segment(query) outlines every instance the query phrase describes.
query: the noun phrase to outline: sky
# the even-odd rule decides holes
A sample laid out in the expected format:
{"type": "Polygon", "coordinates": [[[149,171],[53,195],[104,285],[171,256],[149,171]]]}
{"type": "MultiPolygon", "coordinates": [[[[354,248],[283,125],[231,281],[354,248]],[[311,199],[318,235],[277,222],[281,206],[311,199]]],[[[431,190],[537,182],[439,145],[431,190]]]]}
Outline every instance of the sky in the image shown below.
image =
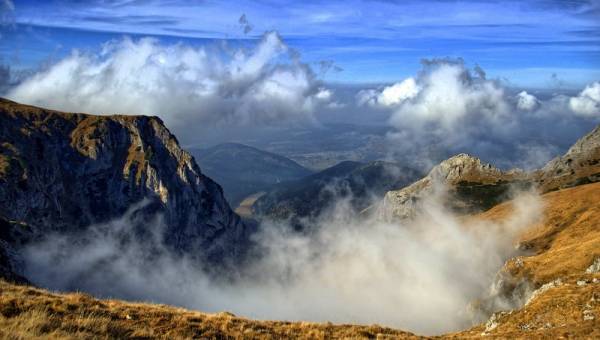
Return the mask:
{"type": "Polygon", "coordinates": [[[219,2],[215,1],[93,0],[88,1],[64,0],[33,1],[29,0],[2,0],[2,29],[0,41],[0,59],[14,70],[25,70],[40,67],[68,55],[74,49],[85,51],[98,51],[104,42],[126,36],[134,38],[153,36],[167,43],[181,42],[197,46],[203,46],[227,43],[231,46],[246,46],[258,43],[265,32],[277,31],[289,47],[302,56],[303,61],[311,64],[324,81],[331,83],[390,83],[406,78],[419,70],[422,58],[461,57],[470,66],[480,65],[492,77],[501,79],[509,85],[532,88],[566,88],[579,89],[600,78],[600,1],[441,1],[368,1],[362,0],[306,1],[268,0],[219,2]]]}
{"type": "Polygon", "coordinates": [[[159,116],[186,147],[198,147],[239,140],[245,134],[251,140],[263,139],[270,128],[298,131],[299,127],[319,128],[329,123],[382,125],[390,129],[384,139],[390,154],[386,159],[410,162],[425,160],[424,168],[455,153],[466,152],[512,167],[537,168],[565,150],[600,121],[600,1],[358,1],[279,1],[261,0],[228,2],[200,1],[116,1],[102,0],[82,1],[54,0],[40,2],[0,0],[2,25],[0,36],[0,96],[23,103],[65,111],[99,114],[138,114],[159,116]]]}

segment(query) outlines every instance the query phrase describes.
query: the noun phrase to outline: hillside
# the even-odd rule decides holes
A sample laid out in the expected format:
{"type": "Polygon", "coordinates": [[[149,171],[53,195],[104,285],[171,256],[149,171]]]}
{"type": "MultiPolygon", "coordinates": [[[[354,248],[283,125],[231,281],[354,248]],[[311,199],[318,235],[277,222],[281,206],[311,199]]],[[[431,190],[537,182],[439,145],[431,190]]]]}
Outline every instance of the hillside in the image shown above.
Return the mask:
{"type": "MultiPolygon", "coordinates": [[[[543,195],[544,217],[541,222],[528,228],[516,242],[520,248],[529,251],[531,255],[518,257],[507,261],[499,276],[505,290],[503,294],[510,295],[528,286],[535,290],[524,308],[511,312],[497,312],[490,321],[458,335],[478,337],[482,333],[505,338],[524,337],[540,337],[555,338],[560,336],[581,338],[585,337],[596,338],[600,337],[600,223],[600,182],[557,191],[543,195]]],[[[500,221],[510,215],[512,208],[508,201],[474,218],[479,219],[500,221]]]]}
{"type": "MultiPolygon", "coordinates": [[[[121,217],[133,208],[131,227],[138,235],[150,234],[164,227],[164,240],[176,253],[184,253],[209,263],[219,263],[240,257],[247,244],[249,230],[231,209],[219,185],[203,174],[191,155],[179,147],[177,140],[158,117],[114,115],[101,116],[53,111],[0,99],[0,218],[4,221],[1,235],[7,254],[17,254],[13,251],[23,244],[53,232],[71,233],[82,230],[93,224],[102,224],[121,217]],[[161,223],[155,222],[160,215],[161,223]]],[[[19,263],[19,258],[10,258],[11,263],[19,263]]]]}
{"type": "Polygon", "coordinates": [[[497,204],[510,198],[510,191],[516,186],[527,186],[527,174],[518,171],[504,172],[486,163],[475,157],[465,154],[460,154],[443,161],[432,169],[426,177],[402,189],[387,192],[378,212],[384,220],[391,220],[397,218],[402,219],[414,217],[420,201],[433,195],[444,196],[445,205],[455,212],[462,213],[471,213],[486,210],[497,204]]]}
{"type": "Polygon", "coordinates": [[[286,157],[245,145],[236,143],[225,143],[206,149],[190,149],[191,154],[193,155],[205,174],[215,180],[223,187],[225,196],[232,206],[237,206],[243,199],[252,194],[269,189],[272,185],[283,182],[298,179],[311,174],[312,172],[286,157]]]}
{"type": "Polygon", "coordinates": [[[600,126],[597,127],[577,141],[565,154],[550,161],[541,169],[530,172],[525,172],[518,169],[503,171],[471,155],[461,154],[451,157],[432,168],[428,175],[409,186],[387,192],[377,211],[381,219],[389,221],[397,219],[412,218],[419,209],[424,199],[434,197],[441,199],[444,205],[457,213],[464,214],[484,211],[504,201],[511,199],[514,193],[534,186],[542,193],[589,183],[600,181],[600,126]]]}
{"type": "Polygon", "coordinates": [[[157,305],[110,300],[98,300],[84,293],[58,294],[31,287],[10,284],[0,279],[0,337],[4,338],[39,339],[48,337],[62,339],[122,338],[137,339],[182,339],[199,338],[222,339],[236,338],[257,339],[307,338],[322,339],[373,338],[380,336],[407,339],[415,339],[420,338],[410,333],[379,326],[337,325],[326,323],[292,322],[280,321],[255,321],[237,317],[230,313],[209,314],[162,305],[157,305]]]}
{"type": "Polygon", "coordinates": [[[331,203],[344,199],[349,199],[351,205],[355,212],[359,212],[372,204],[373,200],[379,197],[389,190],[402,187],[411,182],[420,175],[417,171],[394,163],[378,161],[363,164],[358,162],[346,161],[322,171],[299,180],[282,183],[256,200],[252,207],[255,215],[260,217],[281,220],[291,219],[295,224],[299,224],[301,219],[317,218],[322,212],[331,207],[331,203]]]}
{"type": "MultiPolygon", "coordinates": [[[[552,192],[541,196],[545,207],[543,221],[529,228],[514,242],[531,251],[531,255],[508,260],[503,271],[517,282],[530,284],[532,291],[529,303],[517,310],[496,313],[490,320],[468,330],[434,338],[478,338],[485,334],[487,338],[596,338],[600,336],[600,229],[597,224],[600,219],[600,182],[552,192]]],[[[269,321],[254,321],[235,316],[229,313],[207,314],[167,306],[109,300],[98,300],[84,294],[55,294],[36,288],[0,282],[0,332],[1,337],[42,338],[50,336],[61,338],[119,337],[124,338],[176,338],[206,337],[210,338],[239,337],[260,339],[297,338],[329,339],[334,338],[392,338],[396,339],[419,338],[413,334],[379,326],[336,325],[301,322],[269,321]]],[[[484,213],[470,217],[467,221],[488,220],[500,221],[510,215],[512,205],[508,201],[484,213]]]]}

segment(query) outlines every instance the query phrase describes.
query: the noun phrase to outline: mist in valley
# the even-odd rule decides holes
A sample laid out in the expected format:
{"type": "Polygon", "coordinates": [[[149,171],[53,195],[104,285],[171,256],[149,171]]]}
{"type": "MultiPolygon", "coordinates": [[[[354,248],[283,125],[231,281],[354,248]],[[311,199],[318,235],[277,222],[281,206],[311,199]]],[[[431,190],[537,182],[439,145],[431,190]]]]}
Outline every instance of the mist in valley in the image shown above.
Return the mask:
{"type": "Polygon", "coordinates": [[[164,303],[210,312],[229,311],[240,316],[262,319],[304,320],[387,325],[424,334],[435,334],[461,329],[488,316],[470,306],[476,299],[488,297],[495,275],[507,259],[518,254],[514,242],[515,235],[541,217],[542,206],[537,196],[530,192],[515,193],[514,212],[501,222],[470,221],[447,210],[442,205],[443,190],[442,186],[423,202],[415,220],[400,222],[385,222],[375,214],[365,217],[352,210],[348,197],[338,199],[321,215],[310,232],[300,232],[282,222],[263,221],[255,235],[254,257],[234,274],[225,278],[209,274],[201,265],[185,255],[178,255],[165,245],[162,238],[165,227],[158,215],[150,224],[141,224],[135,215],[148,202],[141,202],[122,217],[104,224],[94,225],[78,234],[50,235],[40,242],[29,245],[24,251],[27,277],[40,286],[63,291],[84,291],[99,296],[164,303]]]}

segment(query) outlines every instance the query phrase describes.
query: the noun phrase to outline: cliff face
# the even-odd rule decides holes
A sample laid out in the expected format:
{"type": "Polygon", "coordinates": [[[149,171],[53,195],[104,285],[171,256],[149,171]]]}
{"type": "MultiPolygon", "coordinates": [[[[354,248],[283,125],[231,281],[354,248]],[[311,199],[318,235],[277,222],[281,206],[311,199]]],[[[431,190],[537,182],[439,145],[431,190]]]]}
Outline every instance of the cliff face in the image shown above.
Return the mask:
{"type": "MultiPolygon", "coordinates": [[[[239,257],[246,243],[248,230],[229,206],[219,185],[201,173],[192,156],[180,148],[176,139],[157,117],[113,115],[105,116],[57,112],[19,104],[1,99],[0,104],[0,218],[18,223],[29,239],[38,237],[50,231],[65,231],[78,230],[94,223],[101,223],[123,215],[131,205],[146,199],[150,202],[140,213],[150,218],[159,213],[164,217],[166,242],[177,251],[193,255],[199,259],[214,262],[239,257]]],[[[14,238],[15,229],[5,233],[14,238]]]]}

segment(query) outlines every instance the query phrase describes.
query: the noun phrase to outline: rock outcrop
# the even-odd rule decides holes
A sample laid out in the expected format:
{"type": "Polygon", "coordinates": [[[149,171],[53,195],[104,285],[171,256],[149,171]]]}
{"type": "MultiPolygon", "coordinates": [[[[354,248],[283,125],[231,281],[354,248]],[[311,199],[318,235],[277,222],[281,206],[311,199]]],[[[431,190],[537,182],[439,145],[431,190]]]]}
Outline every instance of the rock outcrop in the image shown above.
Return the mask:
{"type": "Polygon", "coordinates": [[[402,189],[387,192],[379,209],[379,216],[385,220],[412,218],[416,212],[423,199],[431,196],[435,192],[442,196],[446,206],[452,210],[461,213],[470,213],[485,210],[509,198],[511,187],[526,185],[527,173],[515,170],[504,172],[486,163],[475,157],[465,154],[459,154],[441,163],[433,168],[426,177],[402,189]]]}
{"type": "Polygon", "coordinates": [[[546,192],[571,187],[578,185],[600,181],[600,124],[591,132],[577,141],[565,154],[552,160],[540,170],[534,174],[536,180],[542,192],[546,192]]]}
{"type": "Polygon", "coordinates": [[[444,205],[455,212],[463,214],[484,211],[510,198],[511,189],[521,189],[535,186],[542,193],[600,181],[600,125],[576,142],[563,156],[553,159],[541,169],[528,173],[518,170],[502,171],[489,164],[482,163],[478,158],[464,154],[460,154],[442,162],[433,168],[427,176],[407,187],[397,190],[387,192],[378,209],[378,215],[385,220],[413,218],[424,197],[430,197],[435,192],[441,196],[444,205]]]}
{"type": "Polygon", "coordinates": [[[23,242],[40,237],[49,232],[67,232],[120,217],[130,206],[145,199],[150,201],[140,213],[148,216],[145,228],[152,228],[152,218],[161,215],[165,226],[165,241],[177,252],[191,254],[200,260],[214,263],[239,257],[247,243],[249,230],[232,211],[224,198],[221,186],[202,174],[191,155],[179,147],[177,140],[157,117],[116,115],[100,116],[52,111],[0,99],[0,218],[17,223],[21,229],[17,238],[15,229],[2,232],[23,242]]]}

